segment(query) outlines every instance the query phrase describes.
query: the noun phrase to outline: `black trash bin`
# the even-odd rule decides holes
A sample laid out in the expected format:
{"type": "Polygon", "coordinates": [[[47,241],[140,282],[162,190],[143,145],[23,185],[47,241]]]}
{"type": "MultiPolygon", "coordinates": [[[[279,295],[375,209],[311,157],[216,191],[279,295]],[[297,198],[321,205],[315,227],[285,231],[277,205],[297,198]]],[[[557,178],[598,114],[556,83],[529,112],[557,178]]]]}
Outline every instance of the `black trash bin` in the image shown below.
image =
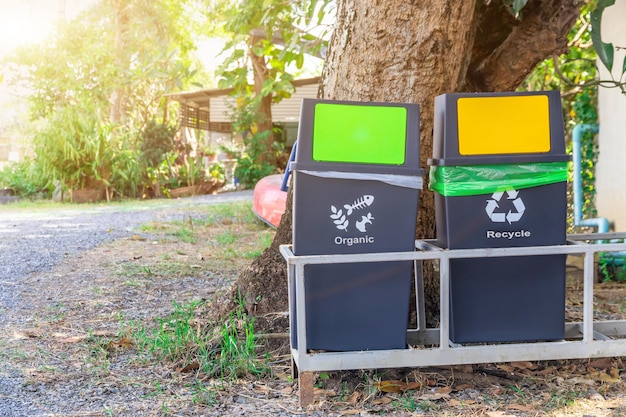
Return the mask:
{"type": "MultiPolygon", "coordinates": [[[[419,108],[416,104],[369,103],[305,99],[302,104],[296,160],[291,166],[294,176],[293,221],[293,252],[297,255],[346,254],[405,251],[414,250],[418,198],[422,183],[423,171],[419,169],[419,108]]],[[[305,267],[305,299],[307,348],[332,351],[348,351],[405,348],[413,262],[391,262],[309,265],[305,267]]],[[[292,346],[297,349],[295,304],[291,305],[292,346]]]]}
{"type": "MultiPolygon", "coordinates": [[[[567,164],[570,158],[565,152],[564,134],[559,91],[542,92],[463,94],[446,94],[436,98],[433,157],[430,161],[430,188],[434,190],[438,244],[449,249],[516,247],[566,244],[566,196],[567,164]]],[[[450,261],[450,340],[456,343],[505,342],[549,340],[558,340],[564,338],[565,304],[565,255],[539,255],[492,258],[456,259],[450,261]]]]}

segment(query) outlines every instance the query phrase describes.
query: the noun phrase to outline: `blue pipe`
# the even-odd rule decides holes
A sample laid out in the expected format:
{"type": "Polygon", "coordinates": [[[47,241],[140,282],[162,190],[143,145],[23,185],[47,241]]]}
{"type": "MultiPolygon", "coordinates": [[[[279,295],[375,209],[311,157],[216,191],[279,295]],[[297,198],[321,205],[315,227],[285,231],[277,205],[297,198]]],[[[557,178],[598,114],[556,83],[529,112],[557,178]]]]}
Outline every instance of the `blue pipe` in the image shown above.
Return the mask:
{"type": "Polygon", "coordinates": [[[582,200],[583,202],[582,179],[581,146],[583,134],[588,131],[595,133],[599,130],[597,125],[583,124],[579,124],[574,127],[572,135],[572,145],[573,161],[574,165],[573,170],[574,213],[574,226],[596,227],[599,234],[609,232],[610,225],[608,219],[602,217],[589,219],[582,219],[582,200]]]}
{"type": "MultiPolygon", "coordinates": [[[[582,137],[585,132],[590,131],[596,134],[599,130],[598,125],[580,124],[574,127],[572,134],[572,150],[574,167],[573,168],[574,215],[574,226],[596,227],[599,234],[609,232],[610,226],[608,219],[603,217],[588,219],[582,219],[582,202],[583,198],[582,183],[582,158],[581,151],[582,137]]],[[[600,261],[606,264],[623,266],[626,262],[626,252],[608,252],[600,254],[600,261]]]]}

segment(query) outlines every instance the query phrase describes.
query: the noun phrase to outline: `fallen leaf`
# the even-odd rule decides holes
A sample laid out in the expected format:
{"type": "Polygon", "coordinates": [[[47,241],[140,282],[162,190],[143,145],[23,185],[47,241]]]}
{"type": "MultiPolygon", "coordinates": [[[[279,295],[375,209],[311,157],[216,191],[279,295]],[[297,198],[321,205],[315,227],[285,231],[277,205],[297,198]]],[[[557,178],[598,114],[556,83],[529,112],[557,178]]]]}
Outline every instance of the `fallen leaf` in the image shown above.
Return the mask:
{"type": "Polygon", "coordinates": [[[184,366],[181,368],[177,369],[178,372],[185,373],[197,370],[198,368],[199,370],[199,364],[197,361],[193,361],[188,364],[184,366]]]}
{"type": "Polygon", "coordinates": [[[609,358],[602,358],[597,360],[596,360],[589,363],[588,366],[593,368],[607,370],[613,368],[612,360],[609,358]]]}
{"type": "Polygon", "coordinates": [[[436,386],[438,384],[437,380],[432,379],[428,379],[426,382],[426,385],[429,386],[436,386]]]}
{"type": "Polygon", "coordinates": [[[401,384],[402,386],[403,382],[399,380],[387,380],[385,381],[375,382],[375,385],[377,389],[383,392],[392,393],[401,393],[402,391],[401,384]]]}
{"type": "Polygon", "coordinates": [[[284,381],[288,381],[290,382],[292,378],[291,376],[292,375],[285,372],[277,372],[276,375],[277,378],[284,381]]]}
{"type": "Polygon", "coordinates": [[[527,406],[518,404],[510,404],[505,407],[508,409],[519,411],[529,412],[534,410],[534,407],[527,406]]]}
{"type": "Polygon", "coordinates": [[[391,403],[391,398],[387,397],[381,397],[383,398],[378,398],[373,400],[372,403],[374,405],[386,405],[391,403]]]}
{"type": "Polygon", "coordinates": [[[501,370],[508,373],[513,373],[515,368],[512,366],[511,366],[504,364],[498,364],[497,367],[501,370]]]}
{"type": "Polygon", "coordinates": [[[596,382],[592,379],[579,377],[574,377],[564,381],[570,384],[578,384],[590,386],[595,386],[596,382]]]}
{"type": "Polygon", "coordinates": [[[94,331],[90,333],[90,336],[103,337],[112,337],[116,335],[114,332],[107,330],[101,330],[99,331],[94,331]]]}
{"type": "Polygon", "coordinates": [[[281,393],[284,394],[289,395],[293,393],[293,387],[289,386],[286,387],[280,390],[281,393]]]}
{"type": "Polygon", "coordinates": [[[78,343],[82,341],[86,340],[91,336],[70,336],[72,337],[61,338],[57,341],[60,343],[67,344],[71,344],[78,343]]]}
{"type": "Polygon", "coordinates": [[[314,396],[317,397],[332,397],[336,396],[336,394],[334,390],[321,389],[319,388],[314,388],[314,396]]]}
{"type": "Polygon", "coordinates": [[[456,387],[457,391],[458,390],[472,389],[476,387],[475,386],[474,384],[464,383],[466,384],[461,384],[457,386],[456,387]]]}
{"type": "Polygon", "coordinates": [[[259,392],[262,393],[267,394],[270,390],[270,389],[267,385],[259,383],[257,385],[256,383],[254,389],[259,392]]]}
{"type": "Polygon", "coordinates": [[[34,338],[38,338],[39,336],[36,332],[28,330],[25,330],[21,331],[14,331],[13,336],[14,339],[21,340],[34,338]]]}
{"type": "Polygon", "coordinates": [[[597,371],[589,373],[589,377],[597,381],[608,383],[613,383],[622,382],[619,374],[619,370],[616,368],[612,368],[606,372],[604,371],[597,371]]]}
{"type": "Polygon", "coordinates": [[[418,399],[425,400],[437,400],[441,399],[448,398],[450,393],[451,393],[452,389],[448,387],[443,387],[436,389],[432,390],[432,392],[428,393],[426,393],[418,397],[418,399]]]}
{"type": "Polygon", "coordinates": [[[441,387],[435,390],[436,393],[444,394],[448,394],[452,392],[452,389],[453,388],[445,386],[447,387],[441,387]]]}
{"type": "Polygon", "coordinates": [[[455,365],[450,367],[451,370],[465,373],[473,373],[473,366],[471,365],[455,365]]]}
{"type": "Polygon", "coordinates": [[[358,415],[362,413],[366,410],[362,410],[354,409],[352,410],[343,410],[341,411],[341,415],[358,415]]]}
{"type": "Polygon", "coordinates": [[[376,382],[375,385],[379,390],[383,392],[394,393],[402,393],[408,390],[418,389],[421,388],[421,383],[417,382],[406,382],[399,380],[388,380],[384,381],[376,382]]]}
{"type": "Polygon", "coordinates": [[[448,405],[453,406],[465,406],[475,404],[477,403],[477,401],[469,399],[468,399],[461,401],[457,399],[453,398],[450,398],[447,402],[448,405]]]}
{"type": "Polygon", "coordinates": [[[352,395],[347,399],[347,402],[350,404],[356,404],[359,400],[361,396],[361,395],[358,391],[354,391],[352,395]]]}
{"type": "Polygon", "coordinates": [[[537,372],[541,375],[550,375],[555,373],[556,372],[556,368],[551,366],[537,372]]]}
{"type": "Polygon", "coordinates": [[[531,362],[527,361],[522,361],[518,362],[512,362],[511,365],[512,366],[515,368],[520,369],[527,369],[532,370],[536,369],[536,365],[531,362]]]}
{"type": "Polygon", "coordinates": [[[132,347],[133,343],[131,339],[125,337],[121,337],[118,341],[113,341],[109,342],[109,348],[118,349],[126,349],[132,347]]]}

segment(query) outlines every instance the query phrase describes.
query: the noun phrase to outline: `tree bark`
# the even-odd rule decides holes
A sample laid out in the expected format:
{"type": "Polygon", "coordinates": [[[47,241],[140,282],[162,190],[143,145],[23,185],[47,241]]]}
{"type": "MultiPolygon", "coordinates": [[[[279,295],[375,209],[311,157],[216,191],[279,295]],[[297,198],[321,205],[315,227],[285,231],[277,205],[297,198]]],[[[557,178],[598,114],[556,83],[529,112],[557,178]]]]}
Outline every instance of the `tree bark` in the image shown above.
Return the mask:
{"type": "MultiPolygon", "coordinates": [[[[127,6],[121,1],[115,0],[112,2],[115,12],[115,24],[114,47],[116,54],[116,62],[118,71],[128,67],[127,51],[125,49],[125,36],[128,30],[129,24],[129,20],[127,6]]],[[[118,85],[111,95],[110,100],[111,105],[110,108],[109,121],[113,124],[122,124],[125,114],[124,103],[126,96],[123,85],[118,85]]]]}
{"type": "Polygon", "coordinates": [[[567,36],[577,19],[582,2],[578,0],[531,0],[522,11],[522,20],[515,20],[504,8],[501,2],[492,2],[481,5],[483,18],[479,24],[477,40],[472,51],[473,59],[467,75],[463,91],[505,91],[515,89],[541,61],[554,54],[560,55],[567,52],[567,36]],[[496,34],[496,43],[490,39],[492,33],[496,34]]]}
{"type": "MultiPolygon", "coordinates": [[[[432,138],[434,98],[440,94],[464,91],[505,91],[515,89],[538,62],[554,53],[563,53],[567,44],[567,34],[577,18],[582,2],[577,0],[529,0],[523,11],[522,21],[516,20],[499,0],[485,2],[476,0],[460,2],[449,0],[426,2],[402,0],[339,0],[337,10],[337,23],[330,44],[319,92],[321,98],[345,100],[419,103],[421,112],[421,167],[427,168],[426,159],[432,155],[432,138]]],[[[272,246],[239,275],[234,294],[241,293],[250,311],[262,314],[287,310],[286,267],[278,252],[278,244],[291,243],[291,203],[289,198],[288,210],[283,217],[272,246]]],[[[427,187],[420,194],[416,237],[421,238],[435,238],[434,199],[427,187]]],[[[425,277],[426,306],[431,315],[429,322],[433,324],[438,313],[438,281],[430,274],[425,277]]]]}
{"type": "Polygon", "coordinates": [[[252,50],[252,46],[258,44],[262,39],[252,35],[250,39],[249,56],[253,66],[255,95],[260,98],[260,103],[257,112],[256,128],[258,133],[268,132],[266,137],[259,143],[255,144],[255,149],[266,150],[260,154],[260,159],[254,162],[273,164],[276,162],[272,155],[271,151],[274,140],[272,114],[272,94],[262,95],[262,89],[263,85],[267,78],[268,69],[265,61],[265,57],[256,55],[252,50]]]}

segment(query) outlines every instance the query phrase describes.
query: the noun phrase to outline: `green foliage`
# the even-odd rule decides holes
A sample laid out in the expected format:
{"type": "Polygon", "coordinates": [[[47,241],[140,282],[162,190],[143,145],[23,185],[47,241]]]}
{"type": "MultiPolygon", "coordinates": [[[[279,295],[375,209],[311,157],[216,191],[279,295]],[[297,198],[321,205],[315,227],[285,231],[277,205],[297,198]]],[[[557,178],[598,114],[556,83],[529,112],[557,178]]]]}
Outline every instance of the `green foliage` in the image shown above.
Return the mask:
{"type": "Polygon", "coordinates": [[[626,94],[626,81],[623,81],[626,73],[626,57],[624,57],[618,78],[613,75],[614,63],[614,51],[619,48],[610,43],[605,43],[602,39],[601,35],[602,19],[603,13],[608,9],[610,14],[610,6],[614,5],[615,0],[599,0],[596,7],[591,13],[591,23],[592,27],[591,34],[591,38],[599,59],[607,69],[609,73],[610,80],[604,80],[598,81],[598,84],[604,87],[615,88],[619,88],[623,94],[626,94]]]}
{"type": "Polygon", "coordinates": [[[122,196],[135,198],[141,196],[141,182],[146,174],[137,152],[129,145],[124,144],[126,138],[118,138],[122,143],[115,152],[115,157],[112,162],[111,168],[110,187],[118,196],[122,196]]]}
{"type": "MultiPolygon", "coordinates": [[[[597,124],[597,83],[596,53],[592,44],[590,25],[592,5],[584,5],[581,9],[581,13],[575,25],[570,32],[568,39],[569,49],[567,53],[557,57],[553,57],[540,63],[527,79],[521,89],[530,91],[539,90],[560,90],[566,128],[570,132],[578,124],[597,124]]],[[[588,217],[595,217],[595,165],[597,161],[598,148],[595,136],[592,132],[585,132],[581,145],[583,202],[583,216],[588,217]]],[[[573,197],[571,189],[568,196],[568,206],[573,207],[573,197]]],[[[572,152],[570,143],[568,151],[572,152]]],[[[570,169],[570,179],[573,174],[570,169]]]]}
{"type": "MultiPolygon", "coordinates": [[[[541,62],[529,76],[521,88],[528,91],[549,90],[560,90],[566,99],[576,94],[586,87],[591,87],[597,76],[597,69],[595,64],[596,54],[592,46],[590,29],[590,5],[584,5],[581,9],[581,13],[575,25],[571,30],[568,37],[568,52],[558,57],[552,57],[541,62]]],[[[568,114],[570,110],[569,100],[564,100],[564,109],[568,114]]]]}
{"type": "MultiPolygon", "coordinates": [[[[538,68],[545,68],[539,72],[546,76],[543,83],[548,85],[557,84],[561,90],[567,93],[576,93],[583,88],[599,86],[610,88],[618,88],[626,95],[626,82],[622,81],[626,72],[626,56],[618,77],[613,76],[614,54],[615,46],[609,43],[604,43],[601,38],[601,26],[602,16],[605,11],[610,11],[610,6],[614,4],[614,0],[600,0],[596,4],[592,2],[583,5],[581,9],[581,15],[570,33],[568,45],[570,48],[567,54],[558,57],[553,57],[551,61],[540,64],[538,68]],[[597,79],[596,57],[608,69],[610,79],[597,79]]],[[[534,79],[534,83],[541,85],[542,81],[534,79]]]]}
{"type": "Polygon", "coordinates": [[[608,254],[608,258],[605,254],[600,254],[600,258],[598,264],[599,270],[603,278],[603,282],[618,282],[622,283],[626,282],[626,270],[623,264],[620,265],[616,264],[615,260],[611,257],[611,254],[608,254]]]}
{"type": "Polygon", "coordinates": [[[159,123],[154,120],[150,120],[141,132],[141,142],[139,147],[142,161],[146,167],[154,168],[160,165],[165,159],[167,153],[173,150],[174,146],[174,137],[177,130],[175,126],[159,123]]]}
{"type": "Polygon", "coordinates": [[[256,115],[254,111],[256,104],[248,102],[241,98],[238,102],[247,104],[241,106],[239,112],[235,113],[235,117],[233,121],[233,128],[242,134],[245,151],[238,159],[235,174],[241,185],[247,188],[253,187],[260,179],[277,171],[277,166],[280,156],[284,151],[284,147],[283,140],[281,135],[273,135],[279,140],[270,140],[270,131],[257,131],[256,126],[256,119],[264,117],[256,115]]]}
{"type": "Polygon", "coordinates": [[[174,167],[177,156],[174,150],[174,139],[176,127],[150,120],[140,133],[139,156],[141,168],[141,176],[143,183],[146,188],[151,189],[153,194],[158,196],[163,193],[167,194],[169,188],[175,188],[181,185],[177,177],[173,178],[174,167]]]}
{"type": "Polygon", "coordinates": [[[224,49],[229,55],[218,70],[218,74],[221,78],[220,87],[235,87],[239,89],[248,89],[249,75],[253,70],[250,58],[254,56],[261,58],[265,61],[264,76],[261,82],[262,96],[271,93],[276,94],[278,100],[288,95],[291,89],[289,77],[283,77],[290,74],[288,67],[292,64],[298,69],[302,67],[305,54],[318,55],[327,42],[324,38],[326,30],[322,30],[318,37],[309,32],[313,28],[320,28],[325,17],[334,2],[327,0],[309,0],[294,2],[287,2],[279,0],[220,0],[213,3],[208,12],[210,18],[224,24],[224,30],[229,39],[224,49]]]}
{"type": "Polygon", "coordinates": [[[36,126],[34,140],[37,169],[48,178],[48,189],[54,180],[60,180],[66,188],[92,186],[105,187],[121,196],[138,196],[146,179],[143,168],[158,166],[166,144],[159,129],[168,129],[153,121],[157,114],[166,119],[170,117],[163,98],[165,94],[182,89],[199,80],[191,52],[195,47],[190,33],[192,2],[188,0],[164,0],[157,2],[134,0],[123,2],[103,0],[76,19],[59,26],[54,39],[46,43],[17,50],[5,63],[11,75],[10,82],[32,92],[29,97],[32,125],[36,126]],[[151,144],[142,148],[141,134],[151,144]]]}
{"type": "MultiPolygon", "coordinates": [[[[596,217],[597,213],[595,206],[595,197],[596,193],[595,182],[595,166],[598,160],[598,145],[595,134],[591,131],[587,131],[582,135],[581,146],[581,172],[583,204],[582,211],[583,217],[588,218],[596,217]]],[[[598,120],[597,107],[597,89],[590,89],[577,94],[572,107],[572,122],[574,125],[581,124],[597,124],[598,120]]]]}
{"type": "MultiPolygon", "coordinates": [[[[591,35],[594,47],[598,55],[598,57],[605,67],[611,72],[613,68],[614,52],[614,48],[612,44],[603,42],[601,36],[601,22],[603,13],[607,7],[614,5],[615,0],[599,0],[597,6],[591,14],[591,20],[592,28],[591,35]]],[[[625,67],[626,65],[626,59],[625,61],[625,67]]]]}
{"type": "Polygon", "coordinates": [[[35,135],[33,140],[36,156],[35,162],[41,167],[42,173],[48,177],[49,181],[58,180],[65,186],[71,189],[92,188],[101,188],[109,185],[112,162],[115,156],[111,143],[112,139],[110,126],[106,126],[98,120],[96,113],[87,112],[77,108],[67,107],[55,112],[49,123],[45,124],[35,135]]]}
{"type": "Polygon", "coordinates": [[[262,162],[256,163],[253,158],[252,158],[247,154],[238,159],[238,163],[235,171],[235,175],[243,186],[247,188],[253,187],[263,177],[273,174],[276,170],[275,166],[262,162]]]}
{"type": "Polygon", "coordinates": [[[237,175],[245,186],[253,186],[262,173],[272,172],[276,166],[280,150],[275,148],[269,104],[290,97],[295,90],[292,83],[294,76],[303,66],[306,55],[319,55],[322,48],[326,46],[324,38],[325,30],[318,37],[309,31],[314,27],[319,27],[335,2],[327,0],[309,0],[294,2],[287,2],[280,0],[221,0],[213,3],[208,12],[211,20],[224,23],[224,31],[228,39],[223,51],[229,54],[217,70],[220,88],[234,88],[232,96],[236,99],[232,119],[234,133],[243,137],[246,156],[239,159],[237,175]]]}
{"type": "Polygon", "coordinates": [[[49,194],[49,190],[47,189],[48,183],[47,179],[37,170],[38,166],[29,158],[19,162],[13,162],[3,167],[0,171],[0,188],[10,188],[14,190],[17,195],[24,197],[32,197],[38,194],[43,193],[49,194]]]}

